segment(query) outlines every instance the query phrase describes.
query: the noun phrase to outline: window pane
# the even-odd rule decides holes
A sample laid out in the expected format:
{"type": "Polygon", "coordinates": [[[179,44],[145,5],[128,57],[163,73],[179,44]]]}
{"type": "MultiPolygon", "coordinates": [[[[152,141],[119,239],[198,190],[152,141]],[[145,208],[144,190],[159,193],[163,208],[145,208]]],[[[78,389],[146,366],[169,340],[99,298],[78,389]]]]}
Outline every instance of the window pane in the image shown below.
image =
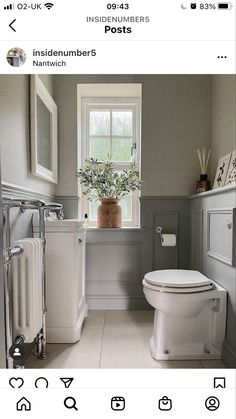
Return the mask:
{"type": "Polygon", "coordinates": [[[112,160],[117,161],[131,161],[131,152],[132,142],[132,138],[113,137],[112,140],[112,160]]]}
{"type": "Polygon", "coordinates": [[[132,219],[132,200],[131,195],[127,195],[121,199],[120,204],[122,208],[122,220],[125,221],[131,221],[132,219]]]}
{"type": "Polygon", "coordinates": [[[92,221],[96,221],[97,219],[97,210],[98,206],[100,203],[100,201],[94,201],[96,200],[89,202],[90,209],[89,207],[90,219],[92,221]]]}
{"type": "Polygon", "coordinates": [[[132,136],[132,112],[130,111],[123,111],[119,112],[117,111],[113,111],[112,114],[112,135],[117,136],[125,136],[129,137],[132,136]]]}
{"type": "Polygon", "coordinates": [[[90,140],[90,156],[88,156],[99,160],[108,159],[110,154],[110,142],[109,138],[97,137],[91,137],[90,140]]]}
{"type": "Polygon", "coordinates": [[[90,111],[90,135],[109,135],[110,133],[110,112],[108,111],[90,111]]]}

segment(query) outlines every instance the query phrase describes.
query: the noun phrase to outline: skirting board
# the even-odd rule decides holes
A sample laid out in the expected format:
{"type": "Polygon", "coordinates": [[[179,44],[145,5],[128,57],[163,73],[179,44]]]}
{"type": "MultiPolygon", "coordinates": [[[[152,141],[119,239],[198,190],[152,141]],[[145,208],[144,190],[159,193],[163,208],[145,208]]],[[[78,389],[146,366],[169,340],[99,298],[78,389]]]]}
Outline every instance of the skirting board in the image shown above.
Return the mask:
{"type": "Polygon", "coordinates": [[[86,303],[83,303],[77,323],[74,327],[66,327],[62,328],[58,327],[47,327],[46,332],[47,330],[47,343],[74,343],[80,340],[83,324],[85,317],[87,317],[88,313],[88,307],[86,303]]]}
{"type": "Polygon", "coordinates": [[[146,297],[139,296],[141,297],[132,297],[127,298],[121,297],[91,297],[87,296],[86,298],[89,310],[145,310],[152,309],[152,308],[147,302],[145,298],[146,297]]]}
{"type": "Polygon", "coordinates": [[[227,368],[236,368],[236,359],[235,357],[236,355],[234,351],[226,340],[225,342],[224,340],[222,354],[222,359],[227,368]]]}

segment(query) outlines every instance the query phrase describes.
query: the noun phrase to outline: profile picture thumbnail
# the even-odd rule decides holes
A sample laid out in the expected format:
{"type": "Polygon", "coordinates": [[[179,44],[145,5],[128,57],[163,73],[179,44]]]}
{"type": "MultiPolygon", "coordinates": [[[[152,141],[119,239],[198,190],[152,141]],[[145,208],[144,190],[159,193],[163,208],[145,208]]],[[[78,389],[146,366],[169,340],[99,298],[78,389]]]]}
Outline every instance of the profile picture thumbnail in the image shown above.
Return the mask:
{"type": "Polygon", "coordinates": [[[9,64],[10,65],[14,67],[19,67],[23,65],[25,63],[26,59],[26,54],[24,50],[20,48],[16,47],[14,47],[9,50],[7,54],[7,60],[9,64]]]}

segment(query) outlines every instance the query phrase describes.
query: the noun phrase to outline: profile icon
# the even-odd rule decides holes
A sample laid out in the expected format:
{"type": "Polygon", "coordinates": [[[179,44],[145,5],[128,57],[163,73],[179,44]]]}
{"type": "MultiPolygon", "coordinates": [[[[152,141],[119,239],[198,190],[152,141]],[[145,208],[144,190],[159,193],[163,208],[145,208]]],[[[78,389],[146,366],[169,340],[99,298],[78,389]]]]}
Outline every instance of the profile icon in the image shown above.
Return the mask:
{"type": "Polygon", "coordinates": [[[20,351],[20,349],[19,348],[15,348],[13,355],[13,357],[20,357],[21,356],[20,351]]]}
{"type": "Polygon", "coordinates": [[[26,54],[24,50],[22,48],[14,47],[9,50],[7,54],[7,60],[8,64],[14,67],[20,67],[25,63],[26,59],[26,54]]]}
{"type": "Polygon", "coordinates": [[[214,411],[218,409],[220,405],[220,402],[218,398],[213,396],[209,397],[208,397],[205,402],[205,407],[210,411],[214,411]]]}

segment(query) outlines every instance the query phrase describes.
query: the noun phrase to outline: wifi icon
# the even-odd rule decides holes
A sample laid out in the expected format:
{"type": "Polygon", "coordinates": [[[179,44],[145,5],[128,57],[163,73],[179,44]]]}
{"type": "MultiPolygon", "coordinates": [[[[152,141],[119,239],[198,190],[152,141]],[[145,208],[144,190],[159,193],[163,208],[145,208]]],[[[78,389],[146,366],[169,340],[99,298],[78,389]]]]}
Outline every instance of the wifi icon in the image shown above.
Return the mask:
{"type": "Polygon", "coordinates": [[[47,3],[43,5],[49,10],[55,5],[52,3],[47,3]]]}

